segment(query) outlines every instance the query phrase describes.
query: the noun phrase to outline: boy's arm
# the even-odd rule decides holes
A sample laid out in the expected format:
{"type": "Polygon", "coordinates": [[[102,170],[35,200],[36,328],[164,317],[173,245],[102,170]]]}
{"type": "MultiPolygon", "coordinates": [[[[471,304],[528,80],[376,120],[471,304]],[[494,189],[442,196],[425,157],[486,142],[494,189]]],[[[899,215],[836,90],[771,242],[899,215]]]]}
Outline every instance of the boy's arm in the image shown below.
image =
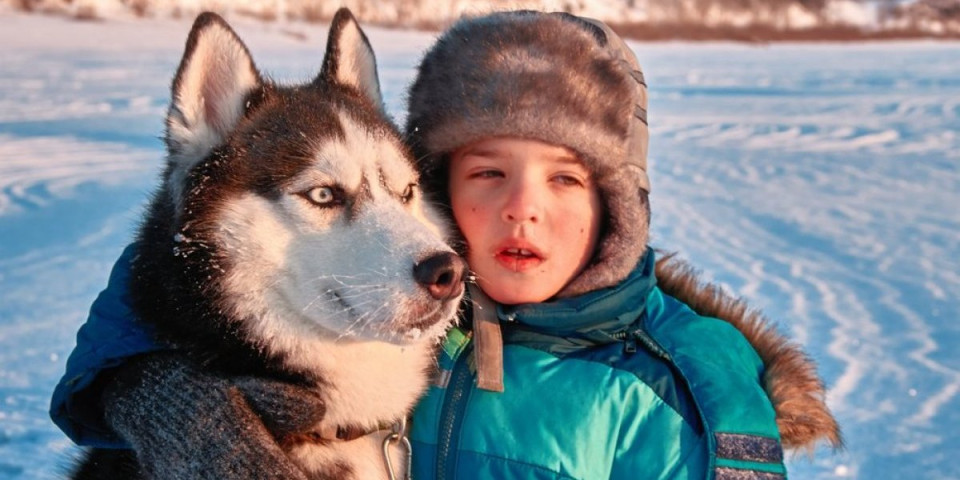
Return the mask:
{"type": "Polygon", "coordinates": [[[147,478],[248,479],[306,479],[306,475],[287,457],[274,438],[306,431],[318,424],[325,412],[323,403],[317,393],[283,382],[251,377],[225,379],[206,373],[183,355],[175,352],[148,354],[131,360],[117,370],[103,390],[102,400],[105,420],[121,437],[129,441],[147,478]]]}
{"type": "Polygon", "coordinates": [[[274,436],[305,431],[316,424],[324,413],[324,406],[316,393],[290,384],[251,377],[226,379],[205,373],[183,355],[157,342],[145,325],[135,320],[127,288],[134,249],[132,245],[127,247],[113,268],[108,286],[94,302],[87,321],[78,332],[77,345],[67,361],[67,370],[54,392],[51,405],[51,418],[78,445],[111,448],[133,448],[144,468],[158,478],[304,478],[277,445],[274,436]]]}
{"type": "Polygon", "coordinates": [[[127,246],[112,269],[107,287],[98,296],[91,307],[87,320],[77,332],[76,344],[67,361],[65,373],[53,392],[50,410],[51,419],[69,438],[79,445],[107,448],[124,448],[129,446],[104,420],[100,399],[104,382],[110,376],[104,373],[123,364],[132,357],[151,352],[170,350],[154,338],[154,333],[146,325],[136,321],[128,289],[132,261],[135,254],[135,244],[127,246]]]}

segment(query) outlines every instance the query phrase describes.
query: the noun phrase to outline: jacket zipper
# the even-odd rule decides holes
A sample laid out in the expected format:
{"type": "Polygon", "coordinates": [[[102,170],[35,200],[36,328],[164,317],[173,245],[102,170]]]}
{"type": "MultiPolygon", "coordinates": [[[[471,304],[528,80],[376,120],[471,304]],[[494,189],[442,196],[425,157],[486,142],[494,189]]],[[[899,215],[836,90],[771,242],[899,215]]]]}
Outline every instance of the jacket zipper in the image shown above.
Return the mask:
{"type": "Polygon", "coordinates": [[[624,350],[627,354],[636,352],[638,341],[643,344],[646,349],[653,354],[669,362],[673,362],[670,354],[644,330],[642,328],[631,331],[618,332],[612,335],[613,338],[624,342],[624,350]]]}
{"type": "Polygon", "coordinates": [[[455,471],[456,465],[459,434],[463,419],[463,415],[471,387],[471,372],[465,362],[472,350],[472,343],[468,348],[464,349],[455,361],[448,389],[445,394],[441,417],[436,468],[436,480],[443,480],[456,478],[455,471]]]}

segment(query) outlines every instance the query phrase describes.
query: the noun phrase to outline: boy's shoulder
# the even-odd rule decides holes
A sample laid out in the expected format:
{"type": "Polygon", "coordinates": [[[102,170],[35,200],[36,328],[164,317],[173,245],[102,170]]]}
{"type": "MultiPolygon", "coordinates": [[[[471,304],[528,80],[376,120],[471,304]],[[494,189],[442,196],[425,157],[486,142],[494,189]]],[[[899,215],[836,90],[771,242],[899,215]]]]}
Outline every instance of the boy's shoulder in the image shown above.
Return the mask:
{"type": "Polygon", "coordinates": [[[774,324],[763,313],[718,287],[702,280],[695,269],[681,260],[666,254],[656,264],[657,290],[651,295],[650,326],[655,335],[681,356],[695,352],[688,360],[696,360],[696,372],[711,371],[721,378],[732,375],[749,380],[767,392],[777,392],[769,397],[763,396],[764,402],[772,401],[785,448],[811,448],[818,442],[824,440],[836,448],[843,446],[838,424],[825,403],[826,391],[813,360],[796,344],[778,332],[774,324]]]}
{"type": "Polygon", "coordinates": [[[716,450],[715,468],[745,468],[772,475],[783,475],[781,440],[775,407],[765,388],[764,377],[766,366],[752,344],[736,326],[723,319],[698,314],[688,305],[658,290],[651,294],[654,307],[648,318],[649,333],[675,366],[689,388],[711,444],[716,450]],[[742,465],[737,462],[747,459],[735,455],[724,458],[724,452],[748,452],[750,457],[763,453],[756,464],[742,465]]]}
{"type": "Polygon", "coordinates": [[[695,351],[703,350],[706,358],[712,358],[719,361],[718,354],[724,357],[736,357],[741,361],[751,365],[762,365],[762,361],[753,347],[741,331],[732,323],[724,319],[699,314],[688,304],[655,288],[648,299],[645,328],[665,348],[670,351],[679,351],[691,356],[695,351]]]}

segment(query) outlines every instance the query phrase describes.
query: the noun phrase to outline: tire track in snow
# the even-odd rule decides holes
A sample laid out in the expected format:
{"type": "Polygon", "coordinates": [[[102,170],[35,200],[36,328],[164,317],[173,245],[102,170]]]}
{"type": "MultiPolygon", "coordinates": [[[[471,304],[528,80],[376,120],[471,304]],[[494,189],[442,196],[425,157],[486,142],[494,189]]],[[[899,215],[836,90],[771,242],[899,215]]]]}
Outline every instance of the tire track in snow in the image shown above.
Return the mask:
{"type": "Polygon", "coordinates": [[[162,157],[160,151],[134,148],[123,144],[87,141],[68,137],[36,137],[24,138],[0,134],[0,217],[14,213],[43,207],[53,200],[68,198],[79,185],[90,183],[117,185],[152,174],[158,170],[162,157]]]}
{"type": "Polygon", "coordinates": [[[882,279],[837,262],[835,256],[816,247],[800,247],[777,236],[790,234],[748,219],[724,224],[716,220],[730,217],[713,209],[708,215],[685,212],[683,232],[676,235],[695,245],[696,265],[710,268],[730,290],[749,299],[752,305],[762,307],[782,328],[788,327],[792,337],[819,358],[822,365],[837,364],[824,370],[830,379],[829,403],[839,414],[860,424],[885,423],[895,451],[910,451],[942,444],[943,436],[915,434],[919,427],[928,432],[932,420],[942,416],[956,398],[958,376],[956,371],[930,358],[930,354],[940,348],[924,316],[898,299],[899,289],[882,279]],[[905,355],[938,378],[921,399],[914,399],[907,393],[915,391],[911,372],[918,366],[901,363],[896,352],[905,350],[905,355]],[[688,236],[689,230],[698,230],[710,234],[688,236]],[[890,418],[893,414],[905,411],[903,418],[890,418]],[[822,350],[829,358],[816,354],[822,350]]]}
{"type": "MultiPolygon", "coordinates": [[[[667,210],[665,236],[693,251],[696,265],[711,269],[720,281],[783,324],[783,317],[799,320],[790,326],[791,335],[819,357],[830,382],[829,403],[852,427],[886,431],[894,455],[951,444],[934,427],[955,418],[960,379],[957,368],[935,357],[950,341],[927,312],[925,298],[942,301],[960,296],[956,253],[960,251],[960,217],[950,206],[958,200],[960,177],[948,158],[960,151],[951,118],[925,120],[930,131],[920,135],[903,126],[878,124],[820,125],[806,122],[765,124],[752,117],[673,117],[653,133],[670,156],[666,179],[656,178],[655,220],[667,210]],[[935,266],[911,258],[940,258],[935,266]],[[925,385],[917,386],[917,370],[924,371],[925,385]],[[742,152],[739,158],[730,158],[730,150],[742,152]],[[921,285],[921,292],[902,290],[921,285]],[[666,189],[668,205],[661,204],[666,189]]],[[[930,101],[921,106],[898,103],[892,109],[902,116],[933,112],[930,101]]],[[[870,456],[857,456],[856,462],[867,462],[870,456]]]]}

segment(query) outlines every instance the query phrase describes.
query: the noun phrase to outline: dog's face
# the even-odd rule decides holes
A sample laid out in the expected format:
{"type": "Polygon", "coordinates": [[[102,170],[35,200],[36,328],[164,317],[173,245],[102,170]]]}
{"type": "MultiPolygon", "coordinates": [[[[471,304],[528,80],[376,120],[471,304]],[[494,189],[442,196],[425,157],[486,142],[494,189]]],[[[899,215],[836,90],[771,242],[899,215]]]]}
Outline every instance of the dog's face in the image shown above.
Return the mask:
{"type": "MultiPolygon", "coordinates": [[[[318,334],[340,338],[381,339],[397,343],[442,335],[455,310],[462,288],[458,285],[438,298],[415,278],[415,269],[426,260],[450,253],[436,224],[429,219],[410,160],[394,135],[384,129],[370,130],[370,124],[350,117],[347,112],[317,104],[313,111],[328,108],[327,119],[335,121],[337,128],[300,122],[295,135],[263,129],[261,135],[241,137],[236,143],[245,144],[230,161],[255,167],[247,173],[259,191],[238,189],[230,193],[213,214],[213,234],[226,270],[224,299],[239,317],[254,318],[261,336],[272,337],[278,329],[296,329],[295,335],[318,334]],[[263,163],[286,162],[289,171],[281,172],[263,163]]],[[[285,101],[255,116],[254,126],[297,108],[285,101]]],[[[460,260],[450,254],[446,264],[453,283],[463,276],[460,260]]],[[[308,104],[300,93],[291,95],[301,105],[308,104]]]]}
{"type": "Polygon", "coordinates": [[[207,293],[248,338],[285,350],[284,344],[317,337],[341,341],[378,340],[401,344],[437,340],[451,323],[463,291],[464,263],[446,246],[437,218],[423,202],[409,152],[383,113],[372,52],[352,17],[339,17],[333,24],[323,71],[312,83],[284,88],[262,81],[242,43],[220,18],[200,18],[195,26],[174,85],[174,99],[168,118],[167,140],[170,152],[166,183],[179,226],[176,254],[210,276],[207,293]]]}

